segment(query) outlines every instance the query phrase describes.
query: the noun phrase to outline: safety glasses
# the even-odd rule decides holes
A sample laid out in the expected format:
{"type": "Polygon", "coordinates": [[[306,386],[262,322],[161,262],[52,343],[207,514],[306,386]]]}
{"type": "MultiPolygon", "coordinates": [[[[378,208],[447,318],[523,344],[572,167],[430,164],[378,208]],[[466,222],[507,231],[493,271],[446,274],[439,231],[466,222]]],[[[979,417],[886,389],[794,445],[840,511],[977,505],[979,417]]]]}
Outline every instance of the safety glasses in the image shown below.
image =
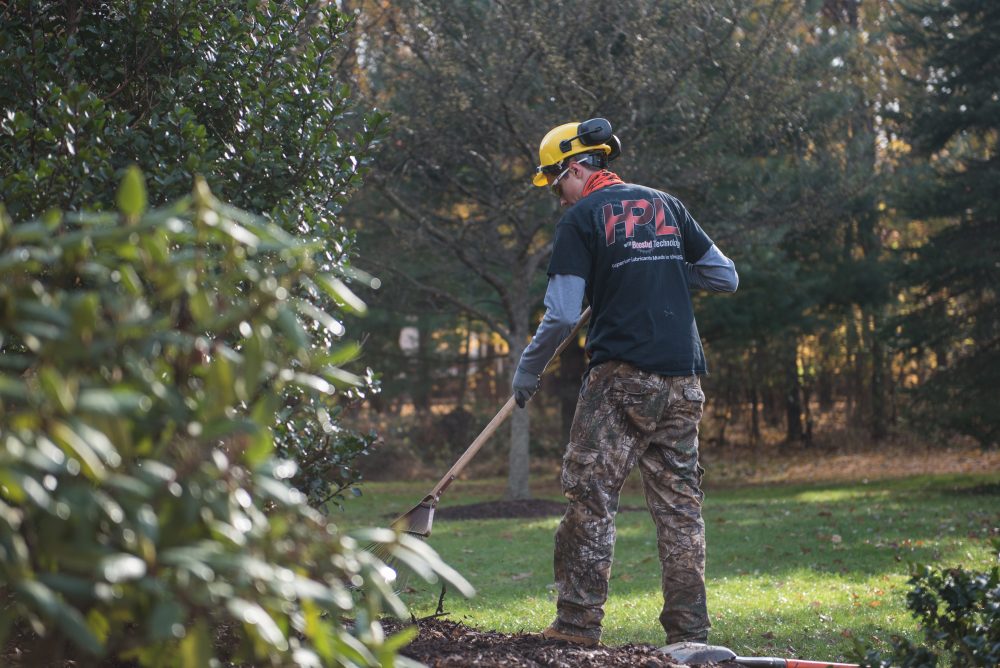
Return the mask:
{"type": "Polygon", "coordinates": [[[561,186],[560,182],[570,170],[569,165],[548,185],[553,194],[561,199],[562,196],[561,191],[561,186]]]}

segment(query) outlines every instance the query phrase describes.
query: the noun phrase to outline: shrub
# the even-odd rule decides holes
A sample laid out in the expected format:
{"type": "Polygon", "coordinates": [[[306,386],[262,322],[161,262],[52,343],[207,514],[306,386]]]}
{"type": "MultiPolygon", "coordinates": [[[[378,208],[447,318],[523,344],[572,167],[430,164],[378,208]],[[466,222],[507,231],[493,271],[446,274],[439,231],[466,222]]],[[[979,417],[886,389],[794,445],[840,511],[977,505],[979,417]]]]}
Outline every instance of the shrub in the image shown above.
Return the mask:
{"type": "MultiPolygon", "coordinates": [[[[868,647],[859,647],[857,653],[864,666],[884,668],[891,666],[902,666],[908,668],[920,668],[937,666],[940,659],[945,659],[944,665],[956,667],[977,667],[990,668],[1000,665],[1000,569],[996,566],[985,572],[968,571],[960,568],[938,569],[926,566],[914,566],[909,583],[913,588],[907,595],[908,606],[923,628],[926,644],[918,645],[904,639],[894,640],[891,654],[884,655],[868,647]]],[[[994,546],[1000,550],[1000,540],[994,546]]]]}
{"type": "MultiPolygon", "coordinates": [[[[19,221],[42,215],[49,206],[70,211],[111,205],[124,168],[135,163],[148,175],[149,200],[159,205],[186,195],[196,174],[203,176],[213,191],[235,206],[265,214],[295,236],[323,242],[312,246],[315,261],[327,272],[350,265],[354,241],[337,223],[336,214],[363,177],[372,147],[384,133],[385,115],[353,104],[342,66],[349,18],[331,3],[300,0],[273,2],[222,0],[147,0],[140,2],[17,0],[0,4],[0,191],[10,214],[19,221]]],[[[346,432],[336,423],[337,406],[302,396],[281,418],[276,435],[283,454],[301,463],[293,483],[317,502],[340,494],[357,480],[353,459],[371,445],[371,437],[346,432]],[[328,418],[323,426],[313,420],[323,410],[328,418]]],[[[305,323],[317,346],[333,346],[337,339],[327,328],[305,323]]],[[[373,392],[371,384],[354,391],[373,392]]]]}
{"type": "Polygon", "coordinates": [[[381,529],[350,537],[306,504],[304,495],[288,483],[297,475],[294,462],[276,458],[272,426],[289,390],[305,398],[335,395],[352,380],[339,366],[354,353],[350,348],[317,349],[307,331],[314,324],[339,329],[331,313],[317,306],[321,294],[333,302],[351,298],[337,277],[317,270],[314,246],[297,242],[275,225],[217,201],[200,181],[191,195],[171,205],[147,212],[141,175],[133,169],[118,192],[119,213],[50,213],[38,220],[16,224],[0,211],[0,425],[0,640],[14,632],[24,642],[27,624],[39,638],[25,647],[27,665],[46,665],[64,658],[132,660],[147,666],[206,666],[216,658],[260,665],[391,665],[400,639],[385,639],[376,618],[384,608],[402,615],[402,605],[387,583],[385,565],[358,545],[369,540],[380,542],[428,578],[442,577],[466,593],[469,586],[422,544],[381,529]]]}

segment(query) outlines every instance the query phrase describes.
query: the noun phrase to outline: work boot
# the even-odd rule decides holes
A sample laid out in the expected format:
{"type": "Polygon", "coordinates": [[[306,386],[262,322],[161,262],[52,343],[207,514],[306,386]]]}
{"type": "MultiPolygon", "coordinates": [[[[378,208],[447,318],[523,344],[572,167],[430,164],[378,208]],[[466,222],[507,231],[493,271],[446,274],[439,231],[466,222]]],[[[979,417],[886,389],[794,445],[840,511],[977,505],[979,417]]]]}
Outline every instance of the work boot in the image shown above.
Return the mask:
{"type": "Polygon", "coordinates": [[[566,633],[557,630],[553,625],[551,625],[541,632],[541,636],[546,639],[553,640],[558,640],[587,647],[594,647],[598,645],[600,641],[596,638],[566,633]]]}
{"type": "Polygon", "coordinates": [[[733,659],[736,655],[731,649],[721,646],[715,646],[699,642],[678,642],[660,648],[656,651],[665,655],[673,662],[685,665],[694,665],[710,663],[719,663],[733,659]]]}

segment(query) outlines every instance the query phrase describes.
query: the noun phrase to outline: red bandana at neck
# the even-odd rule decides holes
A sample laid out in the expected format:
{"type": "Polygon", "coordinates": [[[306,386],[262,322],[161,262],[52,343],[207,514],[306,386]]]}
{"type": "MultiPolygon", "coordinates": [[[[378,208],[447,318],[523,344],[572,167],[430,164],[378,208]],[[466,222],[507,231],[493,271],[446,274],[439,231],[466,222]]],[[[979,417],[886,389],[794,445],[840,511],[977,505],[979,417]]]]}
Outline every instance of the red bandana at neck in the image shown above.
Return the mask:
{"type": "Polygon", "coordinates": [[[617,174],[607,170],[602,170],[591,175],[588,179],[582,192],[582,196],[585,197],[591,193],[608,186],[625,183],[617,174]]]}

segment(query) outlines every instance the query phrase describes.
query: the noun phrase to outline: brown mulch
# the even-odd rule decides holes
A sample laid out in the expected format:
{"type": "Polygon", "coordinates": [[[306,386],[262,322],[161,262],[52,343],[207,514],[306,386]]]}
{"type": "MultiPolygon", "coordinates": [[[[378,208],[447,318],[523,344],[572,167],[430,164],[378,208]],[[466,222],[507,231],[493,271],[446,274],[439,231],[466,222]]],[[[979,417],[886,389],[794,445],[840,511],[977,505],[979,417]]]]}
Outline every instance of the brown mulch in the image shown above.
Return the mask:
{"type": "MultiPolygon", "coordinates": [[[[435,618],[417,620],[419,635],[400,652],[404,655],[419,661],[432,668],[542,668],[673,668],[677,665],[656,653],[656,646],[630,644],[614,647],[583,648],[566,642],[543,639],[538,633],[523,633],[507,634],[470,628],[458,622],[435,618]]],[[[386,622],[387,630],[393,633],[410,624],[386,622]]],[[[732,666],[728,663],[717,666],[732,666]]]]}
{"type": "MultiPolygon", "coordinates": [[[[538,518],[564,515],[567,505],[563,502],[539,499],[527,499],[525,500],[502,500],[436,508],[435,513],[435,519],[458,520],[520,518],[538,518]]],[[[644,510],[644,508],[628,506],[622,506],[618,512],[626,512],[644,510]]]]}
{"type": "Polygon", "coordinates": [[[554,516],[560,516],[565,512],[566,504],[562,502],[537,499],[528,499],[524,500],[504,500],[443,507],[436,508],[435,519],[460,520],[483,519],[536,518],[554,516]]]}

